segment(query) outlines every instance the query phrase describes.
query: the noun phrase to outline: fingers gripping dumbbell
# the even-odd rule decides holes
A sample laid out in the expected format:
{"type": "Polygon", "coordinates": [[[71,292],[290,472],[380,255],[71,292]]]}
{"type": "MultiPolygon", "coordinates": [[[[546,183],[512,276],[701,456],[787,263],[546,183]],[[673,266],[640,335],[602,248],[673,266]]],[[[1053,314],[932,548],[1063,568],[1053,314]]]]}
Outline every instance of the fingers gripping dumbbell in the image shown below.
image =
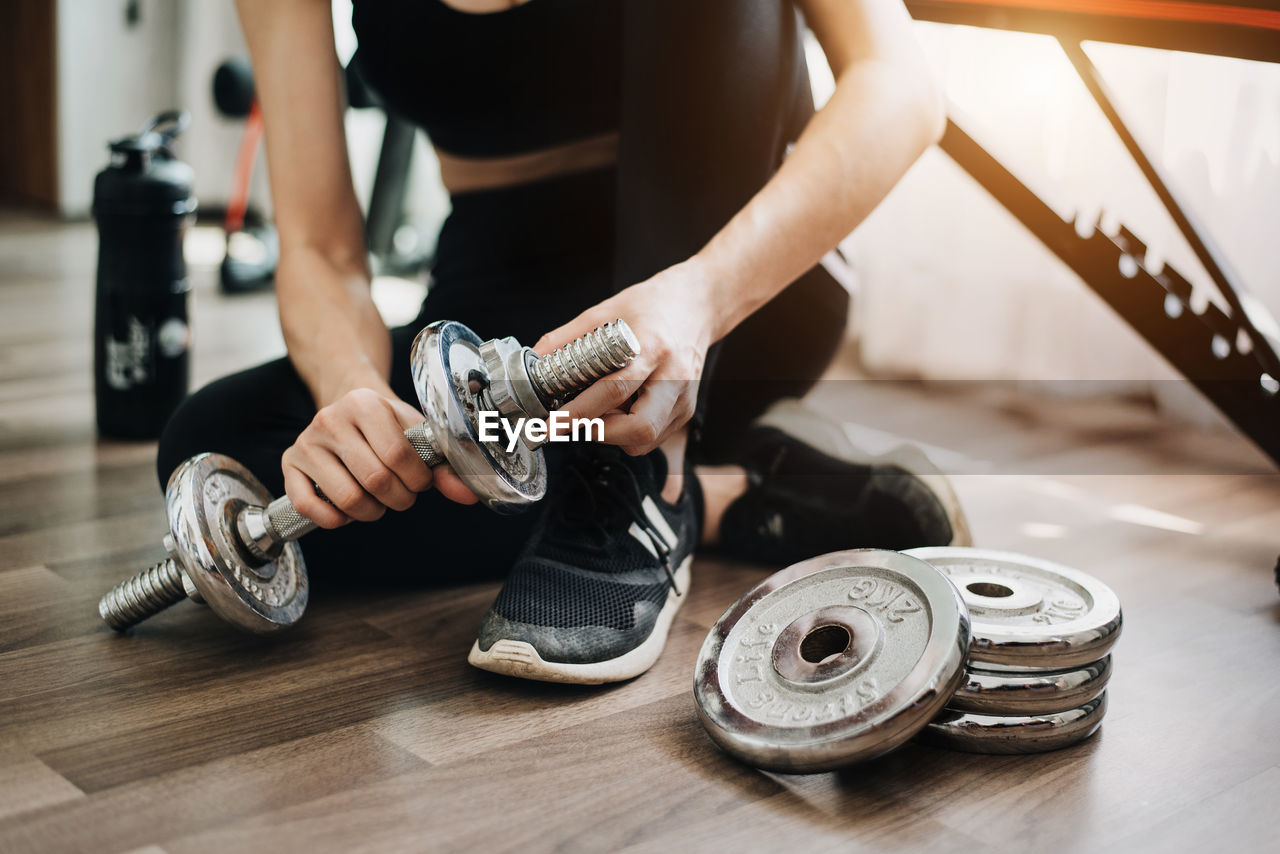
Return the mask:
{"type": "MultiPolygon", "coordinates": [[[[308,580],[301,550],[295,541],[317,526],[297,511],[286,496],[274,500],[246,468],[223,454],[201,454],[186,461],[172,474],[165,493],[170,533],[163,539],[168,558],[115,587],[100,600],[99,613],[112,628],[122,631],[187,597],[207,604],[227,621],[252,632],[269,632],[294,624],[304,611],[308,596],[308,580]]],[[[447,321],[431,324],[414,339],[411,356],[412,377],[425,420],[404,433],[420,456],[431,467],[446,462],[487,507],[502,513],[520,510],[542,498],[547,487],[543,451],[518,442],[512,450],[479,440],[479,412],[494,409],[504,417],[542,417],[603,376],[623,367],[640,352],[638,342],[624,320],[613,321],[542,358],[511,338],[484,342],[463,324],[447,321]]]]}
{"type": "MultiPolygon", "coordinates": [[[[282,551],[284,546],[315,530],[318,526],[295,508],[288,496],[281,496],[265,506],[254,505],[243,507],[235,516],[235,532],[239,543],[255,558],[265,561],[274,560],[282,551]]],[[[403,433],[425,464],[433,468],[445,462],[430,431],[428,423],[424,421],[403,433]]],[[[324,497],[317,487],[317,494],[324,497]]]]}

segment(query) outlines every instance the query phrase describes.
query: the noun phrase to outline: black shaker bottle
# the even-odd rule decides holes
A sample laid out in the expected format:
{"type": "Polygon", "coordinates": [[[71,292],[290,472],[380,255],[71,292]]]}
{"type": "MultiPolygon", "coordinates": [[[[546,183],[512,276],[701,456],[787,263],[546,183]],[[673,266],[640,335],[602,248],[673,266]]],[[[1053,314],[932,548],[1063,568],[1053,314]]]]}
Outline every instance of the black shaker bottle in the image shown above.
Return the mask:
{"type": "Polygon", "coordinates": [[[158,115],[137,134],[110,143],[111,163],[95,177],[93,208],[99,235],[95,328],[95,393],[98,430],[101,436],[121,438],[155,438],[187,391],[189,376],[188,282],[183,254],[183,237],[197,205],[192,192],[193,170],[174,156],[170,143],[190,123],[187,113],[171,112],[158,115]]]}

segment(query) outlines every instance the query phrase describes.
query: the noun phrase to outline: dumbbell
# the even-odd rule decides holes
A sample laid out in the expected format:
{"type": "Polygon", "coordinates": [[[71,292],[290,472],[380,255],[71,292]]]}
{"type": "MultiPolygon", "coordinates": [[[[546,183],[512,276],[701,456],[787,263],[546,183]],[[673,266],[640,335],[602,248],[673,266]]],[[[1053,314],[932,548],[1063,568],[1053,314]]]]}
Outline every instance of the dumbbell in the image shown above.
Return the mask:
{"type": "MultiPolygon", "coordinates": [[[[414,340],[411,352],[412,379],[425,419],[404,432],[422,460],[432,467],[446,462],[487,507],[499,513],[518,512],[546,495],[546,472],[543,450],[518,441],[512,449],[479,439],[479,413],[494,410],[503,418],[544,417],[597,380],[627,365],[641,350],[630,327],[620,318],[542,357],[512,338],[483,341],[461,322],[440,321],[427,326],[414,340]]],[[[172,473],[166,489],[166,510],[171,532],[162,540],[169,557],[112,589],[99,602],[99,615],[114,629],[121,632],[185,598],[209,605],[220,616],[246,631],[265,633],[292,625],[302,616],[309,595],[304,558],[295,541],[317,526],[295,509],[287,496],[272,500],[267,490],[243,465],[222,454],[204,453],[185,461],[172,473]]]]}

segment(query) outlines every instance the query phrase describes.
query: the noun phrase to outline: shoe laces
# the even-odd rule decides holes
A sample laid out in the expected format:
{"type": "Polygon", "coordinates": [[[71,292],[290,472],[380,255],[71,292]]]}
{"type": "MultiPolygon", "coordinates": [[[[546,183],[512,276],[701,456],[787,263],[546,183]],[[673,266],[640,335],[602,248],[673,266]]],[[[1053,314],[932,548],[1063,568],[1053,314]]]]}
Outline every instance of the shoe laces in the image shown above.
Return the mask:
{"type": "Polygon", "coordinates": [[[598,456],[583,456],[568,463],[562,472],[566,485],[560,489],[551,512],[558,523],[550,528],[562,535],[550,537],[581,547],[584,543],[581,534],[589,533],[590,546],[600,552],[605,551],[611,540],[611,522],[633,523],[649,540],[676,595],[682,595],[675,578],[671,559],[672,547],[652,522],[644,507],[645,492],[635,472],[620,461],[598,456]]]}

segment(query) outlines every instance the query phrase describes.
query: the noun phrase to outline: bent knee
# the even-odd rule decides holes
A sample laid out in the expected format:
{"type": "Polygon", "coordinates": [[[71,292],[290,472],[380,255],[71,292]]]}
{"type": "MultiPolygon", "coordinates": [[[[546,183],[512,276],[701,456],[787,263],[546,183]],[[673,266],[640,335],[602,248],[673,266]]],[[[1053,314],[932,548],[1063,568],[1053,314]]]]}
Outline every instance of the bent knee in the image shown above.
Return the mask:
{"type": "Polygon", "coordinates": [[[156,464],[158,480],[162,488],[166,486],[172,473],[184,460],[210,449],[205,431],[216,428],[218,407],[211,405],[205,388],[185,398],[167,421],[158,442],[156,464]]]}
{"type": "Polygon", "coordinates": [[[231,457],[248,469],[275,495],[284,490],[279,458],[316,413],[309,391],[285,358],[216,380],[187,397],[174,412],[162,432],[157,451],[157,474],[163,488],[174,470],[186,459],[205,452],[217,452],[231,457]]]}

